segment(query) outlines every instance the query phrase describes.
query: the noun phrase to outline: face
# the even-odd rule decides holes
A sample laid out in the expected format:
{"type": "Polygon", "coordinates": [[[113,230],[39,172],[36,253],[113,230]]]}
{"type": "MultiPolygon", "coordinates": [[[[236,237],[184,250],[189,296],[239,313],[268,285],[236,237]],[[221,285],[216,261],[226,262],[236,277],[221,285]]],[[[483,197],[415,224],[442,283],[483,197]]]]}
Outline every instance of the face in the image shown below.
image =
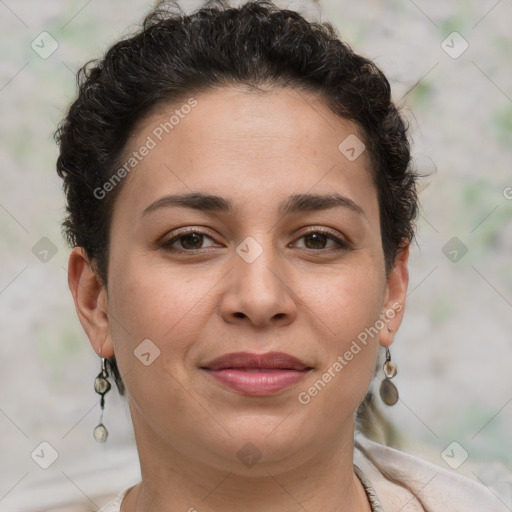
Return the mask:
{"type": "MultiPolygon", "coordinates": [[[[399,325],[407,278],[404,258],[398,260],[390,276],[386,278],[381,239],[377,193],[370,174],[370,162],[364,150],[358,158],[338,148],[348,136],[363,138],[355,125],[334,115],[317,97],[283,89],[257,94],[235,89],[221,89],[195,96],[193,101],[162,108],[143,121],[129,140],[128,154],[138,151],[137,163],[127,177],[117,198],[112,219],[108,290],[98,288],[98,302],[109,315],[79,307],[80,299],[74,292],[80,317],[95,350],[106,358],[114,353],[126,386],[138,444],[157,447],[159,453],[180,454],[222,469],[244,472],[237,454],[248,441],[264,454],[258,468],[279,460],[291,467],[352,437],[355,411],[366,393],[374,371],[378,346],[392,343],[387,325],[395,331],[399,325]],[[284,352],[300,360],[309,371],[280,370],[275,389],[253,384],[266,378],[263,372],[223,372],[230,385],[216,376],[208,363],[220,356],[235,352],[266,353],[272,351],[284,352]]],[[[70,259],[70,272],[79,280],[78,260],[78,249],[70,259]]],[[[86,282],[87,261],[81,268],[84,286],[86,282]]]]}

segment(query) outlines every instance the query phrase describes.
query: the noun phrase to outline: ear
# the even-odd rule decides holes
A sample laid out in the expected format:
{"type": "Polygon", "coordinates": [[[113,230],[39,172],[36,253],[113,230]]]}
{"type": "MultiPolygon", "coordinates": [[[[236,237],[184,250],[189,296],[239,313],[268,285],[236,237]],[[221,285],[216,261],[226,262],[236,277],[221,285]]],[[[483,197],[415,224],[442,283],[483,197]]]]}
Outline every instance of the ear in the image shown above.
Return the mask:
{"type": "Polygon", "coordinates": [[[384,346],[391,346],[394,336],[401,324],[403,318],[409,278],[408,271],[408,263],[410,242],[406,242],[402,247],[396,257],[391,271],[387,279],[385,298],[382,313],[386,326],[380,331],[379,338],[380,344],[384,346]]]}
{"type": "Polygon", "coordinates": [[[108,315],[107,290],[94,270],[83,248],[77,247],[71,251],[68,264],[68,284],[72,294],[79,319],[82,326],[88,337],[92,347],[99,356],[106,358],[111,357],[114,353],[110,332],[108,315]]]}

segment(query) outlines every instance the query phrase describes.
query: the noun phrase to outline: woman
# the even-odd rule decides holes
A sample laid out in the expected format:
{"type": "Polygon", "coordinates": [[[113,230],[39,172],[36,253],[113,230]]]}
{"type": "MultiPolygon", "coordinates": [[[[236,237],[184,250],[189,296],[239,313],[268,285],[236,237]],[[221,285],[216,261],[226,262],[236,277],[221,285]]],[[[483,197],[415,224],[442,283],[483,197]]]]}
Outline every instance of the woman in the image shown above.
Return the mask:
{"type": "MultiPolygon", "coordinates": [[[[104,512],[191,511],[287,512],[296,511],[501,511],[499,501],[482,486],[423,461],[374,442],[355,432],[373,422],[374,399],[368,392],[381,349],[387,361],[377,369],[383,400],[391,406],[399,398],[391,380],[396,373],[389,350],[403,317],[408,279],[407,264],[418,204],[405,126],[390,98],[390,85],[379,69],[340,41],[332,25],[309,22],[296,12],[279,9],[267,2],[250,2],[235,10],[215,2],[188,16],[161,6],[148,15],[140,32],[115,44],[95,66],[82,68],[79,94],[55,136],[61,148],[56,170],[64,180],[68,212],[63,231],[72,249],[69,261],[69,284],[82,325],[102,364],[94,385],[103,405],[112,375],[121,393],[127,392],[143,480],[100,509],[104,512]]],[[[104,442],[109,433],[101,420],[93,435],[104,442]]]]}

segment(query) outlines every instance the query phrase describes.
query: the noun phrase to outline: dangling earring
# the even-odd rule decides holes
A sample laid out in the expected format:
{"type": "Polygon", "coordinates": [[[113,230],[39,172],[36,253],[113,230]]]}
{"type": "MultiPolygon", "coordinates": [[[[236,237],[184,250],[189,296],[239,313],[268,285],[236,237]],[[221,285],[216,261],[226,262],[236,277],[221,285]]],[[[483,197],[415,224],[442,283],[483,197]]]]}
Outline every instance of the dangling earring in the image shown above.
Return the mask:
{"type": "MultiPolygon", "coordinates": [[[[386,405],[391,406],[395,405],[398,401],[399,395],[397,388],[390,379],[396,376],[398,371],[396,364],[391,361],[390,351],[388,347],[386,347],[386,358],[383,367],[385,377],[382,381],[380,387],[380,396],[382,400],[386,405]]],[[[392,330],[389,326],[387,331],[392,332],[392,330]]]]}
{"type": "Polygon", "coordinates": [[[110,382],[108,380],[108,373],[106,367],[106,359],[101,357],[101,371],[95,379],[94,384],[94,388],[96,392],[101,395],[101,402],[100,400],[101,412],[100,421],[93,431],[93,435],[96,441],[103,443],[107,440],[108,435],[108,431],[103,424],[103,415],[105,399],[104,400],[104,395],[110,390],[111,386],[110,382]]]}

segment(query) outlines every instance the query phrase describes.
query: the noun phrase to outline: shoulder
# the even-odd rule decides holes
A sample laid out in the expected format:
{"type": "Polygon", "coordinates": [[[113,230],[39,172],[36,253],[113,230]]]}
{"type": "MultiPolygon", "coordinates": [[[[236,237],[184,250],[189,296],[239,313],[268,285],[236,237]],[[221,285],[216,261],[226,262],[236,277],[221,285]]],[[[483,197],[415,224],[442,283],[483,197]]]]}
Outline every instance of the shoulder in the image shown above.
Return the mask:
{"type": "Polygon", "coordinates": [[[483,485],[467,478],[417,457],[372,441],[362,436],[357,436],[354,457],[354,463],[364,471],[371,482],[386,511],[398,510],[436,512],[449,510],[453,512],[472,512],[476,511],[497,512],[505,512],[509,510],[498,497],[483,485]]]}
{"type": "Polygon", "coordinates": [[[122,491],[113,499],[101,507],[97,512],[120,512],[120,508],[124,497],[131,488],[131,487],[122,491]]]}

